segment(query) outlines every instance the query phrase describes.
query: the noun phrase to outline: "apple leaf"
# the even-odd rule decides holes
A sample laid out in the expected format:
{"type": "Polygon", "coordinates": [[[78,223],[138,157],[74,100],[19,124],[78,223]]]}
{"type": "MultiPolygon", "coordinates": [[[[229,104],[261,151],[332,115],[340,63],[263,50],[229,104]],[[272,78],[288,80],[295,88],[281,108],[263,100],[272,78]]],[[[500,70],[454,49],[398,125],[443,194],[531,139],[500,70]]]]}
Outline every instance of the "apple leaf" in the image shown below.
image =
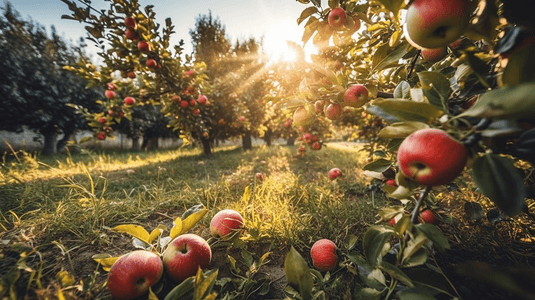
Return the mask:
{"type": "Polygon", "coordinates": [[[518,139],[514,145],[515,152],[515,156],[528,161],[535,165],[535,128],[533,128],[524,132],[518,139]]]}
{"type": "Polygon", "coordinates": [[[305,45],[308,41],[314,34],[318,29],[318,28],[321,24],[318,19],[313,16],[311,17],[310,17],[305,26],[304,33],[303,32],[302,41],[305,45]]]}
{"type": "Polygon", "coordinates": [[[401,265],[405,268],[408,268],[422,265],[426,263],[428,257],[426,248],[421,248],[412,255],[406,259],[403,260],[403,265],[401,265]]]}
{"type": "Polygon", "coordinates": [[[201,300],[214,299],[217,294],[213,293],[212,292],[213,287],[217,279],[218,269],[216,269],[213,271],[207,271],[207,275],[203,274],[202,269],[198,267],[197,275],[195,276],[195,280],[194,295],[193,299],[197,300],[201,300]]]}
{"type": "Polygon", "coordinates": [[[403,6],[404,4],[404,0],[379,0],[379,2],[383,4],[385,7],[385,8],[394,13],[395,16],[403,6]]]}
{"type": "Polygon", "coordinates": [[[119,232],[123,232],[128,234],[148,244],[151,244],[148,242],[150,234],[141,226],[139,225],[127,224],[123,224],[125,225],[119,225],[111,229],[114,231],[119,232]]]}
{"type": "Polygon", "coordinates": [[[374,55],[373,66],[372,73],[380,71],[388,67],[391,67],[397,65],[400,59],[407,53],[411,46],[407,43],[402,43],[395,48],[392,52],[388,54],[387,51],[391,47],[387,44],[377,49],[384,52],[377,53],[382,55],[375,58],[375,53],[374,55]]]}
{"type": "Polygon", "coordinates": [[[350,253],[345,255],[357,266],[359,276],[366,286],[379,290],[382,290],[386,285],[386,280],[383,273],[379,270],[375,268],[370,266],[366,259],[360,255],[355,253],[350,253]]]}
{"type": "Polygon", "coordinates": [[[491,200],[503,211],[509,215],[517,215],[522,209],[526,195],[526,189],[523,183],[523,179],[518,170],[513,164],[513,160],[491,153],[489,153],[475,159],[472,165],[472,174],[475,182],[483,194],[491,200]]]}
{"type": "Polygon", "coordinates": [[[377,137],[382,138],[390,138],[388,139],[397,138],[404,138],[408,136],[412,133],[419,130],[430,128],[426,123],[411,121],[405,122],[397,122],[393,124],[382,129],[377,135],[377,137]]]}
{"type": "Polygon", "coordinates": [[[420,232],[416,231],[416,234],[408,241],[403,253],[402,263],[403,263],[412,256],[424,246],[429,240],[426,235],[420,232]]]}
{"type": "Polygon", "coordinates": [[[317,6],[316,8],[314,5],[303,10],[300,16],[297,20],[297,24],[300,25],[302,21],[309,17],[313,14],[317,12],[318,12],[317,6]]]}
{"type": "Polygon", "coordinates": [[[419,72],[418,75],[424,94],[430,103],[434,105],[440,109],[445,110],[446,106],[446,102],[450,95],[452,91],[450,85],[450,81],[443,75],[437,72],[425,71],[427,72],[419,72]]]}
{"type": "Polygon", "coordinates": [[[357,287],[358,291],[355,294],[354,299],[363,299],[376,300],[380,300],[381,298],[382,292],[372,288],[366,287],[365,287],[358,289],[357,287]]]}
{"type": "Polygon", "coordinates": [[[97,254],[92,256],[93,261],[94,260],[102,266],[105,271],[109,272],[112,266],[120,257],[114,257],[109,254],[104,253],[102,254],[97,254]]]}
{"type": "Polygon", "coordinates": [[[345,241],[344,245],[346,249],[346,250],[350,250],[354,248],[355,247],[358,240],[357,236],[356,236],[352,234],[350,235],[349,235],[345,241]]]}
{"type": "Polygon", "coordinates": [[[443,115],[443,111],[433,105],[428,103],[411,101],[403,99],[377,99],[370,102],[370,106],[366,108],[366,111],[383,118],[388,122],[413,121],[428,123],[437,118],[443,115]],[[373,107],[380,108],[374,110],[373,107]]]}
{"type": "Polygon", "coordinates": [[[381,158],[380,158],[364,166],[362,169],[366,171],[372,171],[381,173],[391,167],[392,163],[391,161],[381,158]]]}
{"type": "Polygon", "coordinates": [[[393,278],[394,278],[398,280],[409,287],[414,287],[414,285],[409,277],[400,269],[394,265],[389,263],[385,261],[384,260],[380,266],[379,264],[379,269],[387,273],[393,278]]]}
{"type": "Polygon", "coordinates": [[[301,296],[303,300],[312,300],[312,290],[313,280],[312,275],[308,266],[306,262],[302,256],[297,252],[293,246],[292,246],[289,253],[286,255],[284,263],[284,269],[288,283],[297,289],[298,289],[301,296]]]}
{"type": "Polygon", "coordinates": [[[400,81],[398,85],[396,87],[393,94],[394,94],[394,98],[408,99],[410,95],[410,91],[411,87],[409,83],[406,81],[400,81]]]}
{"type": "Polygon", "coordinates": [[[182,231],[183,223],[180,217],[177,217],[173,222],[174,225],[173,226],[170,231],[170,235],[171,239],[173,239],[180,235],[182,231]]]}
{"type": "Polygon", "coordinates": [[[446,238],[440,230],[435,225],[429,224],[418,224],[413,227],[417,230],[417,231],[422,232],[433,244],[439,251],[445,251],[446,249],[450,249],[450,246],[446,238]]]}
{"type": "Polygon", "coordinates": [[[514,85],[519,84],[525,82],[533,81],[535,78],[535,72],[532,71],[535,69],[535,55],[532,54],[535,53],[535,44],[531,44],[531,45],[515,51],[509,56],[509,60],[503,72],[502,80],[504,85],[514,85]]]}
{"type": "Polygon", "coordinates": [[[208,209],[202,209],[188,216],[186,219],[182,220],[182,227],[180,231],[179,235],[184,233],[188,231],[205,216],[208,211],[208,209]]]}
{"type": "Polygon", "coordinates": [[[391,220],[391,219],[404,212],[404,206],[388,206],[390,207],[385,207],[380,209],[377,214],[380,218],[379,222],[387,222],[391,220]]]}
{"type": "Polygon", "coordinates": [[[384,246],[388,241],[390,237],[394,234],[394,231],[383,226],[370,226],[366,232],[363,239],[363,243],[364,253],[368,261],[372,267],[377,266],[382,261],[382,257],[384,246]]]}
{"type": "Polygon", "coordinates": [[[163,231],[167,229],[168,228],[164,225],[161,224],[151,232],[148,239],[149,244],[150,244],[157,238],[162,235],[163,231]]]}

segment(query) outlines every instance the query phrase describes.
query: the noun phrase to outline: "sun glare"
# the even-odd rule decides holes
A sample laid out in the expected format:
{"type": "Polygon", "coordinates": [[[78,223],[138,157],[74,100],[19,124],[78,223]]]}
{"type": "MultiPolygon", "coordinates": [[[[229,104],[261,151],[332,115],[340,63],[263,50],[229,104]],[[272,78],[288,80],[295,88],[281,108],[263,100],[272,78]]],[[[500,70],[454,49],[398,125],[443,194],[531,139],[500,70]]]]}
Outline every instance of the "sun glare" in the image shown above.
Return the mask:
{"type": "MultiPolygon", "coordinates": [[[[266,53],[270,59],[270,63],[274,63],[278,61],[295,61],[297,58],[297,53],[290,47],[288,45],[286,41],[291,41],[296,42],[301,40],[301,33],[298,26],[290,22],[281,22],[283,23],[274,24],[266,34],[264,41],[264,46],[266,53]]],[[[307,59],[310,54],[310,49],[305,48],[305,59],[307,59]]]]}

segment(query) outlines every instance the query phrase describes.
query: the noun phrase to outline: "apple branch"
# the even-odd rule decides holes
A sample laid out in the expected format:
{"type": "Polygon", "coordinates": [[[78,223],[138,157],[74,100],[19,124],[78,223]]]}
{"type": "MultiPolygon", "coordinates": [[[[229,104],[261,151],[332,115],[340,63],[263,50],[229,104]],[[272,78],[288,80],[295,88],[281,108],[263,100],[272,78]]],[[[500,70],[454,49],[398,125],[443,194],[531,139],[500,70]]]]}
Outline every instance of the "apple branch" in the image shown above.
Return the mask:
{"type": "Polygon", "coordinates": [[[412,213],[411,219],[411,223],[416,224],[418,220],[418,214],[421,206],[424,200],[432,189],[432,186],[428,185],[425,189],[423,193],[421,193],[416,205],[412,213]]]}
{"type": "Polygon", "coordinates": [[[421,52],[421,50],[419,49],[416,54],[413,58],[410,63],[410,68],[407,77],[407,79],[411,78],[413,72],[417,61],[420,56],[421,52]]]}

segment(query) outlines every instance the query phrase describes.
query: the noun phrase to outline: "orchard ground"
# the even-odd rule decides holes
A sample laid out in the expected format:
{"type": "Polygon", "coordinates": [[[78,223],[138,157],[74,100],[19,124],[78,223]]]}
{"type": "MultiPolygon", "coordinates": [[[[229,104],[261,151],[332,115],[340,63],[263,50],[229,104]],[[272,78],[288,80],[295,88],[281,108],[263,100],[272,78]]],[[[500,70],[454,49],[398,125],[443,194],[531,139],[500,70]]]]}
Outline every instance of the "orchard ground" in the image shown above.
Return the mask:
{"type": "MultiPolygon", "coordinates": [[[[361,240],[366,228],[375,223],[375,215],[381,206],[396,204],[395,200],[387,199],[380,189],[372,188],[370,179],[360,171],[368,160],[367,154],[355,145],[330,143],[320,151],[308,151],[304,157],[297,157],[297,146],[255,147],[252,151],[244,152],[236,146],[217,147],[212,158],[205,159],[199,149],[160,150],[155,152],[89,151],[46,158],[37,158],[24,152],[6,154],[0,173],[0,255],[0,287],[11,289],[19,298],[56,297],[60,289],[66,298],[83,298],[84,283],[92,298],[110,297],[104,285],[107,274],[91,257],[96,254],[107,253],[116,256],[135,250],[130,236],[109,230],[119,224],[138,224],[150,231],[161,224],[171,229],[173,220],[191,206],[202,203],[210,211],[190,232],[206,238],[212,246],[213,256],[209,269],[219,269],[219,277],[237,278],[227,256],[233,257],[244,275],[244,250],[256,260],[267,252],[271,252],[268,262],[256,276],[265,276],[271,288],[265,296],[253,295],[251,299],[283,299],[286,285],[283,268],[284,258],[292,244],[312,267],[310,248],[317,239],[330,238],[342,250],[350,234],[358,237],[356,248],[361,252],[361,240]],[[241,236],[240,247],[210,240],[209,225],[211,217],[221,209],[235,209],[243,215],[247,231],[241,236]],[[328,177],[328,171],[334,167],[340,168],[345,176],[332,181],[328,177]],[[257,181],[255,174],[261,172],[264,176],[263,182],[257,181]]],[[[479,200],[485,213],[492,208],[467,182],[466,177],[455,180],[458,185],[442,186],[435,191],[436,207],[441,222],[439,226],[450,242],[453,249],[430,256],[429,264],[441,268],[464,299],[513,299],[510,295],[492,285],[459,275],[457,270],[467,262],[483,262],[498,267],[534,267],[535,221],[525,213],[493,225],[485,218],[476,222],[459,209],[465,202],[479,200]]],[[[337,267],[332,275],[338,280],[327,280],[323,287],[328,299],[344,299],[347,291],[355,288],[355,275],[346,268],[337,267]]],[[[236,293],[232,299],[243,299],[236,293]]],[[[348,260],[341,256],[338,263],[348,260]]]]}

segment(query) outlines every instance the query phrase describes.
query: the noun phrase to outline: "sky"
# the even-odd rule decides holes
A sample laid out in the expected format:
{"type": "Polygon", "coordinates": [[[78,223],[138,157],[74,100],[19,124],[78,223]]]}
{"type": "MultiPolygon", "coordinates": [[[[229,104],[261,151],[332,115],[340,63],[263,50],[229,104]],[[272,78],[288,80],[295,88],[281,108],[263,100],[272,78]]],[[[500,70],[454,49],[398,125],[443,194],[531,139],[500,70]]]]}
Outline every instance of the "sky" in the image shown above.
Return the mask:
{"type": "MultiPolygon", "coordinates": [[[[217,17],[226,28],[226,32],[233,43],[238,39],[245,39],[251,37],[259,38],[264,37],[264,45],[268,55],[272,55],[283,59],[288,50],[285,40],[289,40],[302,45],[301,40],[304,25],[298,26],[296,21],[300,14],[307,6],[299,3],[295,0],[202,0],[198,1],[182,0],[139,0],[140,6],[154,5],[157,22],[163,25],[165,18],[170,17],[174,24],[176,33],[172,37],[171,44],[176,44],[180,39],[184,40],[185,53],[192,53],[192,47],[189,31],[195,27],[195,20],[201,14],[208,14],[211,9],[212,17],[217,17]]],[[[22,16],[24,20],[32,19],[44,26],[49,30],[51,25],[55,26],[58,33],[65,38],[76,42],[80,37],[86,37],[85,25],[74,20],[62,20],[61,15],[70,13],[66,4],[58,0],[10,0],[11,4],[22,16]]],[[[110,3],[103,0],[92,0],[92,6],[98,9],[108,9],[110,3]]],[[[305,49],[308,54],[315,51],[310,44],[305,49]]],[[[94,48],[87,51],[94,54],[94,48]]],[[[92,47],[92,42],[87,41],[88,45],[92,47]]],[[[0,6],[4,8],[4,2],[0,6]]],[[[79,6],[83,5],[78,2],[79,6]]]]}

